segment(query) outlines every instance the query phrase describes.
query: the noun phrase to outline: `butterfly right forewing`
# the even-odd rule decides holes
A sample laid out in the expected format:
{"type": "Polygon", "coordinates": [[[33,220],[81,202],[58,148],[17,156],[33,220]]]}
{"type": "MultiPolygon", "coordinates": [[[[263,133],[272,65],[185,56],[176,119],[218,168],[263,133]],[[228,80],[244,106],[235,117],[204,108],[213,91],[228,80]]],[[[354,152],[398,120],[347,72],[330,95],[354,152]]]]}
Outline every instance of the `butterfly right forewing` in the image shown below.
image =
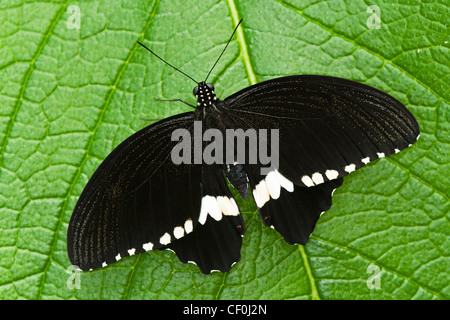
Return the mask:
{"type": "Polygon", "coordinates": [[[303,75],[278,78],[259,83],[234,94],[223,100],[228,109],[227,116],[233,119],[235,126],[240,125],[246,128],[278,128],[280,136],[279,141],[280,172],[296,184],[310,187],[324,181],[342,177],[376,159],[396,153],[408,147],[418,139],[419,129],[417,122],[411,113],[398,101],[389,95],[372,87],[346,79],[324,76],[303,75]]]}

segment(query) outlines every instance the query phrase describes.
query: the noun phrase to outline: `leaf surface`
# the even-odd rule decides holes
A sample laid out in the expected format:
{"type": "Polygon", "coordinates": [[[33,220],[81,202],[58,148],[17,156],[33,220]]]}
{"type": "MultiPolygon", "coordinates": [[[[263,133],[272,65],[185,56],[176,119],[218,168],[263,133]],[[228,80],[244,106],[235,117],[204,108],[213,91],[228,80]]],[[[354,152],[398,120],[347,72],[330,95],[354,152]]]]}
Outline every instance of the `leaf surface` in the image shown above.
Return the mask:
{"type": "Polygon", "coordinates": [[[365,1],[236,0],[170,1],[78,1],[24,2],[1,0],[0,14],[0,299],[450,299],[450,224],[449,220],[450,96],[449,6],[447,1],[372,1],[380,10],[381,28],[368,28],[376,20],[365,1]],[[377,161],[349,175],[333,197],[334,206],[321,217],[307,247],[287,245],[276,231],[263,226],[253,204],[238,198],[247,226],[243,240],[242,259],[227,273],[201,274],[196,266],[182,264],[171,251],[151,252],[127,258],[100,270],[79,275],[81,289],[70,289],[67,284],[73,274],[66,271],[69,265],[66,248],[67,226],[76,201],[91,175],[113,148],[130,135],[148,124],[143,118],[162,118],[188,110],[184,104],[157,102],[153,98],[171,99],[181,98],[193,103],[192,82],[150,55],[136,43],[142,41],[165,59],[198,80],[205,76],[223,48],[237,22],[242,17],[244,21],[231,44],[210,77],[221,99],[248,85],[275,77],[296,74],[324,74],[356,80],[386,91],[404,103],[417,119],[421,128],[421,140],[403,152],[377,161]],[[80,29],[70,28],[74,21],[73,4],[80,9],[80,29]]]}

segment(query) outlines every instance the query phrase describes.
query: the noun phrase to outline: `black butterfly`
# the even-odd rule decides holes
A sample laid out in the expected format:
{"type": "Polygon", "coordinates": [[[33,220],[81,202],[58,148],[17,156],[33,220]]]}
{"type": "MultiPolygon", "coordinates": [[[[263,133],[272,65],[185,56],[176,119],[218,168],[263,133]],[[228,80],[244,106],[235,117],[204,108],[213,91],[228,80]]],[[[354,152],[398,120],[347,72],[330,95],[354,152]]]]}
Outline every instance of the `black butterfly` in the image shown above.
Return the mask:
{"type": "MultiPolygon", "coordinates": [[[[151,250],[172,249],[183,263],[194,262],[205,275],[215,270],[228,271],[234,263],[240,260],[240,251],[245,225],[239,209],[227,184],[227,180],[246,200],[252,194],[264,225],[274,227],[289,244],[306,244],[320,215],[331,207],[333,191],[342,185],[343,177],[373,160],[394,154],[414,143],[419,138],[419,127],[413,115],[398,101],[389,95],[372,87],[352,81],[328,76],[304,75],[281,77],[250,86],[222,100],[217,98],[212,84],[197,81],[185,74],[198,84],[193,90],[198,102],[195,111],[179,114],[152,124],[132,135],[111,152],[94,173],[77,202],[68,228],[68,252],[71,262],[83,270],[100,268],[127,256],[151,250]],[[263,163],[230,162],[208,164],[204,162],[175,164],[171,160],[171,152],[178,142],[171,139],[173,131],[181,128],[193,133],[194,121],[200,121],[203,131],[214,128],[225,134],[227,129],[279,129],[278,147],[279,166],[266,174],[262,174],[263,163]]],[[[250,153],[254,146],[246,141],[246,152],[250,153]]]]}

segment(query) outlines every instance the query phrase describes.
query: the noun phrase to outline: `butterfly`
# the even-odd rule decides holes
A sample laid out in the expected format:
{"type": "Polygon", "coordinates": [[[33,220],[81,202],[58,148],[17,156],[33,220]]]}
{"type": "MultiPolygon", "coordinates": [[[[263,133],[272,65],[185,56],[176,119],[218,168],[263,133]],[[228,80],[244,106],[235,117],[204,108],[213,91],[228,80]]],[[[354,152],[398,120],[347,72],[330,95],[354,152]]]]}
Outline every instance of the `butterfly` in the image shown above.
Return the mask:
{"type": "MultiPolygon", "coordinates": [[[[413,144],[419,137],[419,127],[417,121],[404,105],[390,95],[367,85],[336,77],[316,75],[299,75],[276,78],[247,87],[222,100],[216,96],[213,84],[207,83],[207,79],[236,32],[239,22],[225,47],[203,82],[199,82],[165,61],[144,45],[139,43],[158,58],[196,83],[193,92],[198,104],[192,105],[180,99],[175,99],[193,107],[193,111],[175,115],[151,124],[132,135],[120,144],[107,156],[94,173],[81,194],[75,207],[68,227],[67,248],[70,261],[81,270],[91,270],[103,267],[128,256],[143,253],[150,250],[172,249],[183,263],[194,262],[205,275],[215,271],[227,272],[241,258],[240,251],[246,224],[230,189],[234,187],[242,198],[254,200],[263,224],[273,228],[281,234],[287,243],[306,245],[321,214],[331,208],[333,191],[342,185],[343,177],[374,160],[397,153],[413,144]],[[233,129],[243,148],[227,148],[227,158],[220,162],[194,161],[196,140],[190,135],[196,130],[203,134],[210,130],[224,135],[233,129]],[[250,156],[260,147],[271,147],[276,141],[276,148],[270,148],[278,161],[277,166],[268,166],[260,160],[251,161],[250,156]],[[173,162],[173,150],[182,142],[190,148],[184,155],[191,160],[179,163],[173,162]],[[256,132],[258,143],[250,142],[247,132],[256,132]],[[182,133],[177,140],[172,137],[176,130],[182,133]],[[261,134],[268,129],[276,131],[269,135],[261,134]]],[[[197,146],[202,150],[209,145],[202,139],[197,146]]],[[[215,145],[227,147],[227,138],[215,145]]]]}

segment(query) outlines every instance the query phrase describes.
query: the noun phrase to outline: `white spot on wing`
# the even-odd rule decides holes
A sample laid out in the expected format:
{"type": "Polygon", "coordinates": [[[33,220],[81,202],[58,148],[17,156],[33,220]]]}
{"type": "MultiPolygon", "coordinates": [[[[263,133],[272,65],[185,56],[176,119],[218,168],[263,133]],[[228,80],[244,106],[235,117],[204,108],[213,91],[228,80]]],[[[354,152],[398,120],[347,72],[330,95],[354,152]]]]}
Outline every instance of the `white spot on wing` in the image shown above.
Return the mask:
{"type": "Polygon", "coordinates": [[[349,164],[351,165],[347,165],[344,169],[346,172],[350,173],[356,170],[356,168],[355,164],[349,164]]]}
{"type": "Polygon", "coordinates": [[[184,227],[186,234],[188,234],[192,232],[193,230],[193,223],[191,219],[187,219],[184,225],[184,227]]]}
{"type": "Polygon", "coordinates": [[[305,176],[302,177],[301,180],[307,187],[311,187],[314,186],[314,183],[310,177],[305,175],[305,176]]]}
{"type": "Polygon", "coordinates": [[[119,254],[117,254],[116,258],[115,256],[116,261],[120,260],[121,258],[120,252],[119,254]]]}
{"type": "Polygon", "coordinates": [[[215,197],[207,195],[202,198],[201,208],[200,212],[199,221],[202,225],[206,222],[207,216],[209,215],[217,221],[219,221],[222,217],[222,212],[220,207],[215,197]]]}
{"type": "MultiPolygon", "coordinates": [[[[234,199],[226,196],[218,196],[216,197],[207,195],[203,197],[201,207],[199,219],[199,223],[204,224],[206,221],[208,214],[217,221],[221,220],[223,215],[230,216],[238,216],[240,213],[239,209],[234,199]]],[[[186,233],[192,232],[192,220],[189,226],[185,225],[186,233]]]]}
{"type": "Polygon", "coordinates": [[[366,157],[366,158],[361,159],[361,163],[362,161],[365,165],[366,164],[370,162],[370,157],[366,157]]]}
{"type": "Polygon", "coordinates": [[[385,153],[380,152],[382,153],[377,153],[378,157],[381,158],[385,157],[385,153]]]}
{"type": "Polygon", "coordinates": [[[324,181],[323,176],[319,173],[317,172],[313,174],[312,177],[313,182],[317,185],[323,183],[324,181]]]}
{"type": "Polygon", "coordinates": [[[233,198],[232,200],[226,196],[220,196],[216,198],[220,208],[223,214],[227,216],[235,216],[239,215],[239,210],[236,203],[233,198]]]}
{"type": "Polygon", "coordinates": [[[173,233],[175,238],[178,239],[179,239],[184,236],[184,231],[183,227],[179,226],[178,226],[174,228],[173,233]]]}
{"type": "Polygon", "coordinates": [[[135,254],[136,249],[134,248],[130,249],[129,248],[128,252],[130,256],[135,254]]]}
{"type": "Polygon", "coordinates": [[[330,180],[334,180],[334,179],[338,178],[339,174],[338,171],[334,170],[327,170],[325,173],[326,177],[330,180]]]}
{"type": "Polygon", "coordinates": [[[153,249],[153,243],[151,242],[149,242],[145,244],[144,243],[143,248],[144,250],[148,251],[153,249]]]}
{"type": "Polygon", "coordinates": [[[166,233],[160,238],[160,242],[162,245],[166,245],[170,243],[171,241],[171,236],[167,233],[166,233]]]}
{"type": "Polygon", "coordinates": [[[275,169],[267,174],[266,178],[258,183],[253,191],[253,196],[256,203],[260,209],[265,203],[271,199],[279,199],[281,192],[281,186],[289,192],[294,192],[294,184],[275,169]]]}
{"type": "Polygon", "coordinates": [[[398,149],[393,150],[396,152],[394,153],[397,153],[401,151],[398,149]]]}
{"type": "Polygon", "coordinates": [[[270,198],[269,189],[268,191],[267,185],[265,180],[263,180],[257,185],[256,186],[254,192],[253,190],[253,195],[256,203],[259,208],[261,208],[270,198]]]}
{"type": "Polygon", "coordinates": [[[277,177],[279,182],[281,186],[289,192],[293,192],[294,190],[294,184],[280,173],[276,170],[274,171],[277,173],[277,177]]]}
{"type": "Polygon", "coordinates": [[[231,204],[231,208],[230,213],[231,211],[230,215],[238,216],[240,212],[239,213],[239,208],[234,199],[233,198],[229,199],[229,200],[231,204]]]}
{"type": "Polygon", "coordinates": [[[281,185],[279,180],[277,176],[277,171],[272,171],[267,174],[267,175],[265,179],[268,190],[271,198],[274,199],[278,199],[280,195],[281,191],[281,185]]]}

